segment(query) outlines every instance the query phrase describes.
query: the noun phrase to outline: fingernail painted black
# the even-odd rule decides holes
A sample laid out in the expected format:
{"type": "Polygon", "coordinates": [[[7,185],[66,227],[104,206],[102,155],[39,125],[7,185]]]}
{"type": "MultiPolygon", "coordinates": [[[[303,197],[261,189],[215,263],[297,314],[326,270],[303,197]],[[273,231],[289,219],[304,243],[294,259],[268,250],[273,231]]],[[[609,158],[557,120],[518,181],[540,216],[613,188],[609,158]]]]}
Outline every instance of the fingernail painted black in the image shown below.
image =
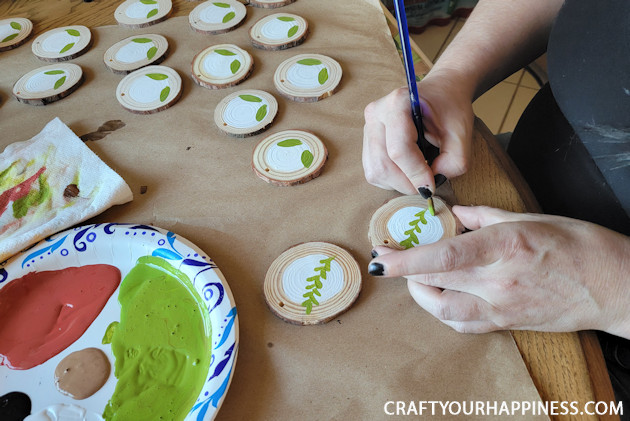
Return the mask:
{"type": "Polygon", "coordinates": [[[378,252],[376,250],[372,250],[371,253],[372,258],[374,258],[378,256],[378,252]]]}
{"type": "Polygon", "coordinates": [[[432,192],[426,187],[419,187],[418,190],[419,194],[425,199],[432,197],[432,192]]]}
{"type": "Polygon", "coordinates": [[[368,270],[369,273],[374,276],[382,276],[384,273],[384,266],[380,263],[370,263],[368,270]]]}
{"type": "Polygon", "coordinates": [[[434,177],[436,188],[442,185],[447,179],[443,174],[436,174],[434,177]]]}

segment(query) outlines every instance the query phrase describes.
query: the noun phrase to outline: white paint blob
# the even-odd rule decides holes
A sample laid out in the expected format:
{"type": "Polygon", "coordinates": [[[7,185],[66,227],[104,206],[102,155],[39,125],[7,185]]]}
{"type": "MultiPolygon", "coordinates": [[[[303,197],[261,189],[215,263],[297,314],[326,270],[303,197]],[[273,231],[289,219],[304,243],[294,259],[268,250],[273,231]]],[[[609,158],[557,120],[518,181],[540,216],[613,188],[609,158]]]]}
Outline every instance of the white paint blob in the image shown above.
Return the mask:
{"type": "MultiPolygon", "coordinates": [[[[60,31],[45,37],[41,44],[41,47],[45,52],[58,54],[65,47],[70,44],[74,43],[76,45],[80,41],[81,37],[79,36],[71,36],[66,30],[60,31]]],[[[73,49],[71,48],[69,51],[73,49]]]]}
{"type": "Polygon", "coordinates": [[[237,59],[240,63],[239,69],[243,67],[245,60],[240,54],[225,56],[215,52],[213,52],[205,56],[202,64],[202,68],[206,74],[216,78],[229,78],[235,75],[231,70],[231,64],[237,59]]]}
{"type": "Polygon", "coordinates": [[[303,152],[306,151],[312,152],[309,146],[303,142],[299,145],[287,147],[277,146],[282,140],[273,144],[267,151],[265,161],[270,168],[278,172],[289,173],[302,170],[305,168],[301,158],[303,152]]]}
{"type": "Polygon", "coordinates": [[[82,407],[72,404],[54,404],[26,417],[24,421],[103,421],[103,418],[98,414],[88,411],[82,407]]]}
{"type": "Polygon", "coordinates": [[[61,74],[52,75],[48,75],[43,71],[34,75],[26,81],[25,86],[24,84],[26,90],[33,93],[42,92],[55,89],[54,88],[55,83],[62,77],[67,76],[65,73],[61,74]]]}
{"type": "MultiPolygon", "coordinates": [[[[404,232],[414,228],[409,223],[418,219],[417,214],[426,209],[418,207],[404,207],[394,213],[387,223],[387,229],[394,240],[399,243],[404,240],[408,239],[410,236],[404,232]]],[[[414,242],[413,246],[430,244],[436,242],[442,238],[444,231],[441,222],[438,217],[430,215],[427,210],[424,214],[427,224],[418,223],[421,232],[413,231],[418,239],[418,245],[414,242]]]]}
{"type": "Polygon", "coordinates": [[[326,68],[330,74],[330,70],[324,64],[314,65],[305,65],[297,63],[291,66],[287,71],[286,80],[297,88],[304,89],[311,89],[318,88],[322,86],[319,82],[319,75],[322,69],[326,68]]]}
{"type": "Polygon", "coordinates": [[[276,40],[289,39],[288,32],[293,26],[297,26],[297,22],[295,20],[291,21],[283,21],[276,18],[269,21],[264,24],[259,32],[267,39],[276,40]]]}
{"type": "MultiPolygon", "coordinates": [[[[307,278],[320,275],[320,271],[313,270],[324,265],[320,261],[332,257],[321,254],[313,254],[297,259],[289,264],[282,274],[282,283],[285,295],[292,301],[299,304],[307,299],[302,295],[309,291],[305,286],[313,284],[313,282],[307,282],[307,278]]],[[[316,296],[317,301],[321,304],[335,296],[343,289],[344,281],[344,276],[342,267],[334,260],[330,264],[331,270],[326,273],[326,279],[320,278],[323,286],[319,291],[322,296],[316,296]]]]}
{"type": "Polygon", "coordinates": [[[236,13],[235,9],[231,6],[228,8],[224,8],[213,5],[205,8],[200,12],[199,17],[203,22],[213,24],[218,24],[222,23],[226,15],[232,12],[236,13]]]}
{"type": "Polygon", "coordinates": [[[125,15],[132,19],[147,19],[148,13],[155,9],[159,9],[159,4],[144,4],[139,1],[128,6],[125,10],[125,15]]]}
{"type": "Polygon", "coordinates": [[[269,104],[263,97],[261,102],[249,102],[238,97],[233,99],[227,104],[223,114],[223,119],[229,126],[240,129],[244,129],[257,126],[261,122],[256,120],[256,116],[260,108],[266,105],[267,107],[267,115],[269,112],[269,104]]]}
{"type": "Polygon", "coordinates": [[[13,34],[19,33],[19,30],[17,30],[11,27],[9,23],[1,25],[0,26],[0,41],[4,40],[7,37],[13,34]]]}
{"type": "Polygon", "coordinates": [[[138,43],[131,41],[125,45],[118,50],[115,55],[115,59],[120,62],[125,63],[134,63],[146,59],[148,50],[155,46],[154,42],[144,43],[138,43]]]}
{"type": "Polygon", "coordinates": [[[135,101],[139,103],[151,103],[160,101],[160,95],[163,89],[168,86],[170,87],[169,79],[161,80],[154,80],[147,76],[135,78],[129,87],[128,95],[135,101]]]}

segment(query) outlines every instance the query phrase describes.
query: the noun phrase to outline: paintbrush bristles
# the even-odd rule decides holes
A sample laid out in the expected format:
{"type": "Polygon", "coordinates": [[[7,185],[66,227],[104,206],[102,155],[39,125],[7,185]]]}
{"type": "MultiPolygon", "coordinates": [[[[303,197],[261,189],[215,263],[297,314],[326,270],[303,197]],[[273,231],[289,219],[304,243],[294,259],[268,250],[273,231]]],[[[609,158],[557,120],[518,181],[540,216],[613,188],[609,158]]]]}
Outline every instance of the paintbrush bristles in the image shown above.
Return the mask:
{"type": "Polygon", "coordinates": [[[435,216],[435,211],[434,207],[433,198],[431,197],[427,199],[429,213],[433,216],[435,216]]]}

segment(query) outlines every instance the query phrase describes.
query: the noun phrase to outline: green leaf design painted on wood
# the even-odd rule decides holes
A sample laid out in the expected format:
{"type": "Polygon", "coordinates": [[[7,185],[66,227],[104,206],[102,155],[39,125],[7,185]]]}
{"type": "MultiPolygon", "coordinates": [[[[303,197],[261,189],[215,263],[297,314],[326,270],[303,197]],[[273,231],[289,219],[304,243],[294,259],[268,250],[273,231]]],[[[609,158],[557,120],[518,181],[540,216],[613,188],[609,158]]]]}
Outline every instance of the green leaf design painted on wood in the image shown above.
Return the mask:
{"type": "Polygon", "coordinates": [[[302,143],[300,140],[296,139],[287,139],[277,143],[277,146],[284,147],[291,147],[301,145],[302,143]]]}
{"type": "Polygon", "coordinates": [[[157,1],[155,0],[141,0],[139,1],[143,4],[157,4],[157,1]]]}
{"type": "Polygon", "coordinates": [[[276,18],[281,21],[288,22],[295,21],[295,19],[291,17],[286,16],[283,16],[276,18]]]}
{"type": "Polygon", "coordinates": [[[72,48],[75,44],[76,43],[71,43],[69,44],[68,44],[60,50],[59,54],[65,53],[66,52],[72,48]]]}
{"type": "Polygon", "coordinates": [[[11,28],[15,29],[16,30],[21,30],[22,28],[22,26],[17,22],[11,22],[10,24],[11,28]]]}
{"type": "Polygon", "coordinates": [[[237,54],[225,49],[217,49],[213,51],[216,52],[218,54],[225,56],[234,56],[237,54]]]}
{"type": "Polygon", "coordinates": [[[62,70],[50,70],[52,71],[48,71],[44,72],[44,74],[49,75],[55,75],[62,74],[65,72],[62,70]]]}
{"type": "Polygon", "coordinates": [[[133,41],[131,42],[140,43],[148,43],[153,41],[149,38],[135,38],[131,40],[133,41]]]}
{"type": "Polygon", "coordinates": [[[230,5],[225,3],[219,2],[213,2],[213,6],[214,5],[218,7],[225,8],[230,8],[230,5]]]}
{"type": "Polygon", "coordinates": [[[309,168],[313,162],[314,158],[313,154],[309,151],[308,150],[304,150],[301,156],[301,160],[305,168],[309,168]]]}
{"type": "Polygon", "coordinates": [[[148,19],[158,14],[158,9],[156,8],[157,9],[152,9],[152,10],[148,12],[146,18],[148,19]]]}
{"type": "Polygon", "coordinates": [[[416,233],[420,234],[422,231],[419,224],[427,225],[427,221],[425,215],[427,209],[421,211],[414,215],[414,216],[418,218],[408,223],[411,228],[403,233],[408,237],[398,243],[406,249],[413,248],[415,244],[420,244],[416,233]]]}
{"type": "Polygon", "coordinates": [[[322,63],[320,60],[311,58],[306,58],[308,59],[303,59],[296,62],[299,64],[306,65],[310,66],[323,64],[322,63]]]}
{"type": "Polygon", "coordinates": [[[235,12],[229,12],[229,13],[225,15],[222,21],[224,23],[226,23],[230,21],[235,18],[236,15],[235,12]]]}
{"type": "Polygon", "coordinates": [[[230,69],[232,73],[232,74],[236,74],[239,69],[240,69],[241,65],[240,61],[239,60],[235,60],[231,62],[230,69]]]}
{"type": "Polygon", "coordinates": [[[315,296],[321,297],[320,289],[323,288],[323,284],[320,279],[326,279],[328,273],[331,269],[331,262],[335,259],[336,255],[332,257],[320,260],[320,263],[324,265],[313,269],[315,272],[319,272],[319,275],[312,276],[306,279],[307,284],[306,289],[306,293],[302,296],[307,299],[300,304],[305,308],[306,315],[309,315],[312,311],[313,305],[319,305],[319,303],[315,296]]]}
{"type": "Polygon", "coordinates": [[[329,77],[327,68],[323,68],[319,73],[318,77],[318,81],[320,85],[324,85],[328,79],[329,77]]]}
{"type": "Polygon", "coordinates": [[[259,122],[263,120],[267,114],[267,105],[262,105],[258,110],[258,111],[256,115],[256,120],[259,122]]]}
{"type": "Polygon", "coordinates": [[[168,78],[168,76],[164,74],[158,73],[149,73],[145,75],[154,80],[164,80],[168,78]]]}
{"type": "Polygon", "coordinates": [[[17,37],[19,34],[20,33],[15,33],[6,37],[1,41],[0,42],[3,43],[10,41],[17,37]]]}
{"type": "Polygon", "coordinates": [[[243,95],[239,95],[239,99],[240,98],[245,101],[250,102],[254,102],[259,103],[257,102],[262,102],[262,99],[258,97],[252,95],[248,95],[247,94],[243,95]]]}
{"type": "Polygon", "coordinates": [[[291,27],[288,32],[288,38],[290,38],[292,37],[298,32],[299,28],[297,25],[292,27],[291,27]]]}
{"type": "Polygon", "coordinates": [[[66,80],[66,76],[64,76],[59,79],[58,79],[54,85],[54,88],[55,90],[60,88],[64,83],[66,80]]]}
{"type": "Polygon", "coordinates": [[[155,55],[157,52],[157,47],[153,46],[147,52],[147,59],[151,60],[155,55]]]}
{"type": "Polygon", "coordinates": [[[80,32],[78,30],[72,29],[66,29],[66,32],[70,35],[75,37],[79,37],[80,36],[80,32]]]}
{"type": "Polygon", "coordinates": [[[166,100],[170,92],[170,87],[168,86],[161,91],[160,96],[160,101],[163,102],[166,100]]]}

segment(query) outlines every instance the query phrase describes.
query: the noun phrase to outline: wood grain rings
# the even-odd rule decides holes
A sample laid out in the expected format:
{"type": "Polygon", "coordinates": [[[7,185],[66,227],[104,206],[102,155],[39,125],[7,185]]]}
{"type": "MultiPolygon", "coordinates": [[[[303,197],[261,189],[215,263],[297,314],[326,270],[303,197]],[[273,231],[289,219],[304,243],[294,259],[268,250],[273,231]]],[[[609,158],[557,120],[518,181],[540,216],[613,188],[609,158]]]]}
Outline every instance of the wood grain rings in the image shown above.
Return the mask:
{"type": "Polygon", "coordinates": [[[33,24],[29,19],[20,17],[13,17],[0,20],[0,52],[9,50],[17,47],[25,43],[31,35],[33,28],[33,24]]]}
{"type": "Polygon", "coordinates": [[[278,104],[275,98],[270,94],[264,91],[251,89],[236,92],[229,95],[219,102],[215,110],[214,118],[217,126],[225,132],[236,137],[243,137],[252,136],[266,130],[272,123],[278,111],[278,104]]]}
{"type": "Polygon", "coordinates": [[[274,83],[279,93],[283,96],[294,101],[301,102],[314,102],[328,97],[337,91],[340,82],[342,77],[342,69],[339,63],[330,57],[318,54],[300,54],[282,62],[278,67],[274,75],[274,83]]]}
{"type": "Polygon", "coordinates": [[[181,97],[182,83],[181,77],[175,70],[165,66],[157,66],[153,65],[142,68],[131,73],[123,78],[118,85],[116,92],[116,97],[122,106],[133,113],[144,114],[156,113],[172,106],[181,97]]]}
{"type": "Polygon", "coordinates": [[[246,51],[233,44],[221,44],[208,47],[197,54],[193,60],[192,67],[192,76],[194,81],[200,85],[212,89],[220,89],[236,85],[242,82],[250,75],[253,70],[254,65],[252,56],[246,51]]]}
{"type": "Polygon", "coordinates": [[[32,48],[33,53],[40,59],[45,61],[52,62],[66,61],[78,57],[87,51],[92,43],[92,38],[90,30],[87,27],[79,25],[75,25],[52,29],[40,35],[33,41],[32,48]]]}
{"type": "Polygon", "coordinates": [[[22,76],[14,85],[13,90],[13,94],[16,99],[21,102],[33,105],[45,105],[63,98],[67,96],[79,87],[83,81],[83,73],[81,67],[75,64],[69,63],[56,63],[58,64],[47,65],[31,71],[22,76]]]}
{"type": "Polygon", "coordinates": [[[312,325],[326,323],[345,311],[354,303],[360,292],[362,283],[359,265],[347,251],[333,244],[322,242],[310,242],[294,246],[282,253],[270,266],[265,277],[264,286],[264,294],[267,305],[274,314],[286,322],[302,325],[312,325]]]}
{"type": "Polygon", "coordinates": [[[168,51],[168,42],[166,38],[161,35],[155,34],[141,34],[143,35],[132,36],[124,39],[111,46],[104,54],[104,63],[113,73],[126,74],[138,69],[152,64],[156,65],[162,62],[165,58],[168,51]]]}
{"type": "Polygon", "coordinates": [[[304,42],[308,34],[308,22],[303,18],[295,14],[281,13],[278,13],[266,16],[257,21],[251,28],[249,32],[250,39],[254,47],[267,50],[282,50],[296,46],[304,42]]]}
{"type": "Polygon", "coordinates": [[[241,3],[235,0],[223,0],[219,2],[207,1],[202,3],[190,12],[189,17],[189,23],[194,30],[201,33],[212,34],[222,34],[233,30],[239,27],[243,22],[247,14],[245,6],[241,3]]]}
{"type": "Polygon", "coordinates": [[[122,26],[133,28],[141,28],[151,26],[167,19],[172,9],[172,0],[126,0],[118,6],[114,13],[115,20],[122,26]]]}

